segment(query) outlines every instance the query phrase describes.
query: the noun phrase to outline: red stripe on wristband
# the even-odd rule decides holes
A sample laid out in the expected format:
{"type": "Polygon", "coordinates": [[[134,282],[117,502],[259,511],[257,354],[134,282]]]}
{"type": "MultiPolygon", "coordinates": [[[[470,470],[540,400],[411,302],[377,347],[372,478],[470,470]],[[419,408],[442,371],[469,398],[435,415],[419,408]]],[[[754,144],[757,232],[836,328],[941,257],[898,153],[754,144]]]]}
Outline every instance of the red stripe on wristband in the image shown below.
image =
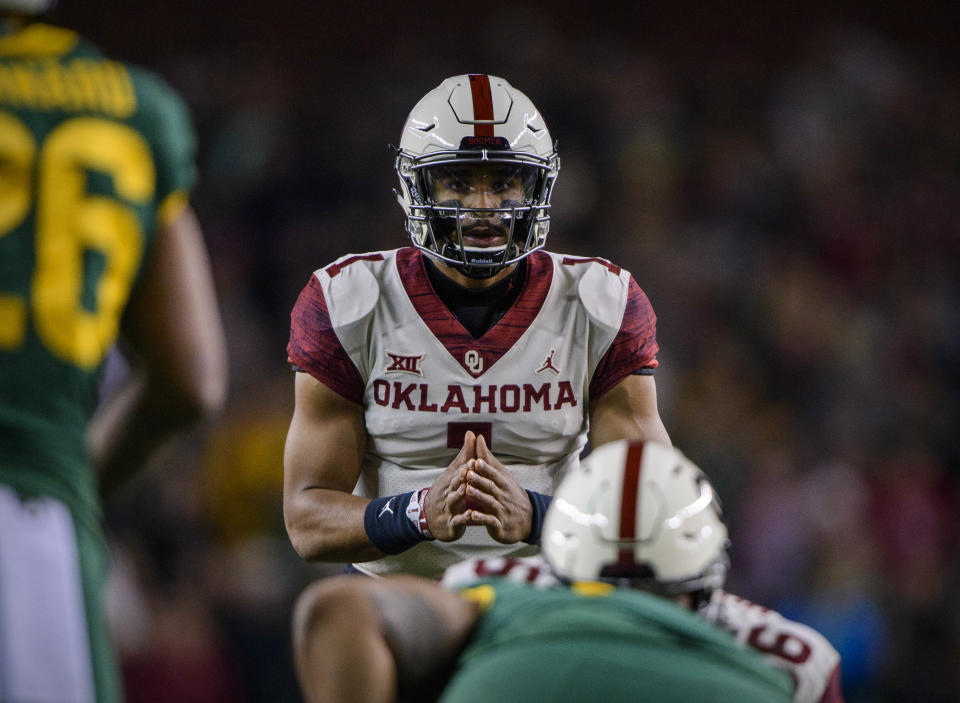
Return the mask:
{"type": "Polygon", "coordinates": [[[418,498],[419,507],[420,509],[418,521],[418,526],[421,533],[425,538],[433,540],[434,538],[430,532],[425,511],[425,503],[426,497],[429,491],[429,487],[425,487],[419,491],[418,498]]]}

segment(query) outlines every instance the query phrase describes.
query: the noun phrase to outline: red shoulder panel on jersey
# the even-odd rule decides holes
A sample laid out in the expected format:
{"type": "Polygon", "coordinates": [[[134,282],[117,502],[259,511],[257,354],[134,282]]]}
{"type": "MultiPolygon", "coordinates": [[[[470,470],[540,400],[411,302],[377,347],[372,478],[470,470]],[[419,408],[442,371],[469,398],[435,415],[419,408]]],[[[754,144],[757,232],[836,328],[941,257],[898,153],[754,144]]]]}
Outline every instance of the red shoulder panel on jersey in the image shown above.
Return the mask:
{"type": "Polygon", "coordinates": [[[631,275],[629,285],[628,298],[619,332],[599,364],[590,382],[590,400],[596,400],[625,377],[641,369],[653,370],[659,365],[656,356],[659,349],[656,339],[656,317],[649,299],[631,275]]]}
{"type": "Polygon", "coordinates": [[[349,400],[361,404],[363,399],[364,384],[357,369],[343,348],[334,330],[320,283],[315,276],[311,276],[309,281],[300,294],[291,314],[290,340],[287,347],[288,361],[302,369],[322,383],[349,400]]]}

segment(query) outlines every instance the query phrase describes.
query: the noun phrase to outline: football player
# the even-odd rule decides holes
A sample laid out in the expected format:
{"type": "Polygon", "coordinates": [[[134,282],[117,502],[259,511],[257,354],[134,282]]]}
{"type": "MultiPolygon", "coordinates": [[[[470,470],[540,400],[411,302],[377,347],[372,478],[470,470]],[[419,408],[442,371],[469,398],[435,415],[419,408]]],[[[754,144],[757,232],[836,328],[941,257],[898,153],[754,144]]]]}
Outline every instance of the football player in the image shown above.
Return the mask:
{"type": "Polygon", "coordinates": [[[594,451],[558,488],[544,521],[542,554],[532,558],[471,559],[448,569],[441,584],[405,575],[373,580],[358,576],[335,577],[309,587],[298,601],[294,618],[295,663],[307,701],[382,701],[430,696],[441,690],[444,703],[479,701],[696,701],[840,703],[839,655],[822,634],[721,590],[728,568],[726,530],[712,486],[703,473],[679,451],[656,442],[616,441],[594,451]]]}
{"type": "Polygon", "coordinates": [[[363,573],[404,572],[438,578],[446,567],[466,557],[535,555],[549,497],[566,472],[575,467],[589,438],[595,446],[619,438],[670,441],[658,412],[654,376],[658,349],[652,305],[629,272],[608,261],[546,252],[551,197],[560,161],[543,117],[528,97],[497,76],[473,74],[450,77],[420,100],[405,121],[395,164],[410,246],[390,251],[349,254],[313,273],[293,309],[288,356],[295,369],[295,408],[285,448],[284,512],[291,543],[306,559],[351,562],[363,573]]]}
{"type": "Polygon", "coordinates": [[[187,196],[194,180],[193,135],[183,101],[155,75],[109,58],[78,34],[39,21],[50,0],[0,0],[0,700],[75,703],[120,701],[117,671],[109,648],[102,603],[107,564],[98,494],[115,488],[161,444],[222,405],[227,383],[225,346],[205,245],[187,196]],[[129,382],[93,418],[104,361],[121,333],[131,353],[129,382]]]}

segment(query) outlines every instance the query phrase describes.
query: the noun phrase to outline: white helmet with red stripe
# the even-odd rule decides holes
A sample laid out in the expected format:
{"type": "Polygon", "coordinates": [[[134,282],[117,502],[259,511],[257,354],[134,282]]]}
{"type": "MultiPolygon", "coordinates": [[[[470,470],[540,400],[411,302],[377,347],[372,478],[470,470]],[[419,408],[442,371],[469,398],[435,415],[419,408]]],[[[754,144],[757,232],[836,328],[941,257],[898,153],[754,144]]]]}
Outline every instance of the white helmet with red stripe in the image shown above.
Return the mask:
{"type": "Polygon", "coordinates": [[[728,570],[728,534],[715,493],[705,474],[678,450],[659,443],[619,440],[598,447],[560,483],[545,517],[542,532],[542,554],[560,576],[570,580],[604,580],[669,595],[721,588],[728,570]]]}
{"type": "Polygon", "coordinates": [[[56,4],[57,0],[0,0],[0,12],[11,12],[27,14],[42,14],[51,10],[56,4]]]}
{"type": "Polygon", "coordinates": [[[405,121],[395,165],[401,187],[395,193],[406,215],[406,229],[415,247],[474,278],[486,278],[544,246],[550,223],[550,198],[560,162],[544,120],[530,99],[501,78],[483,73],[449,77],[419,101],[405,121]],[[470,206],[437,185],[443,179],[456,178],[459,169],[486,168],[499,170],[496,178],[518,184],[509,197],[486,203],[483,207],[470,206]],[[492,246],[480,246],[465,240],[464,231],[479,221],[496,222],[504,234],[492,246]]]}

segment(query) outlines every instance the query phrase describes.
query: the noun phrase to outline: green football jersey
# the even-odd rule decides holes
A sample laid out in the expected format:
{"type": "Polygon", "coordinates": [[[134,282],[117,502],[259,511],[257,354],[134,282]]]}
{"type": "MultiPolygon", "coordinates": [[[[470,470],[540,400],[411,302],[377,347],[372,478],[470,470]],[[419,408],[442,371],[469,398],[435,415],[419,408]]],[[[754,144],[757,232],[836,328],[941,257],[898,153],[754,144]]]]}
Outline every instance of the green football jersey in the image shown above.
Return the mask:
{"type": "Polygon", "coordinates": [[[27,495],[49,495],[64,501],[78,518],[93,521],[97,518],[96,482],[88,462],[84,432],[98,399],[97,392],[103,361],[118,335],[121,317],[142,270],[157,229],[183,211],[195,177],[193,131],[183,102],[162,80],[147,71],[108,59],[92,44],[71,31],[34,22],[15,34],[0,36],[0,481],[27,495]]]}
{"type": "Polygon", "coordinates": [[[492,581],[464,591],[464,595],[480,601],[486,609],[441,699],[442,703],[548,701],[555,703],[591,701],[640,703],[669,701],[673,703],[771,703],[791,701],[793,688],[788,675],[765,662],[760,655],[741,646],[731,636],[690,612],[663,598],[630,589],[615,589],[606,584],[584,583],[546,589],[505,581],[492,581]]]}

